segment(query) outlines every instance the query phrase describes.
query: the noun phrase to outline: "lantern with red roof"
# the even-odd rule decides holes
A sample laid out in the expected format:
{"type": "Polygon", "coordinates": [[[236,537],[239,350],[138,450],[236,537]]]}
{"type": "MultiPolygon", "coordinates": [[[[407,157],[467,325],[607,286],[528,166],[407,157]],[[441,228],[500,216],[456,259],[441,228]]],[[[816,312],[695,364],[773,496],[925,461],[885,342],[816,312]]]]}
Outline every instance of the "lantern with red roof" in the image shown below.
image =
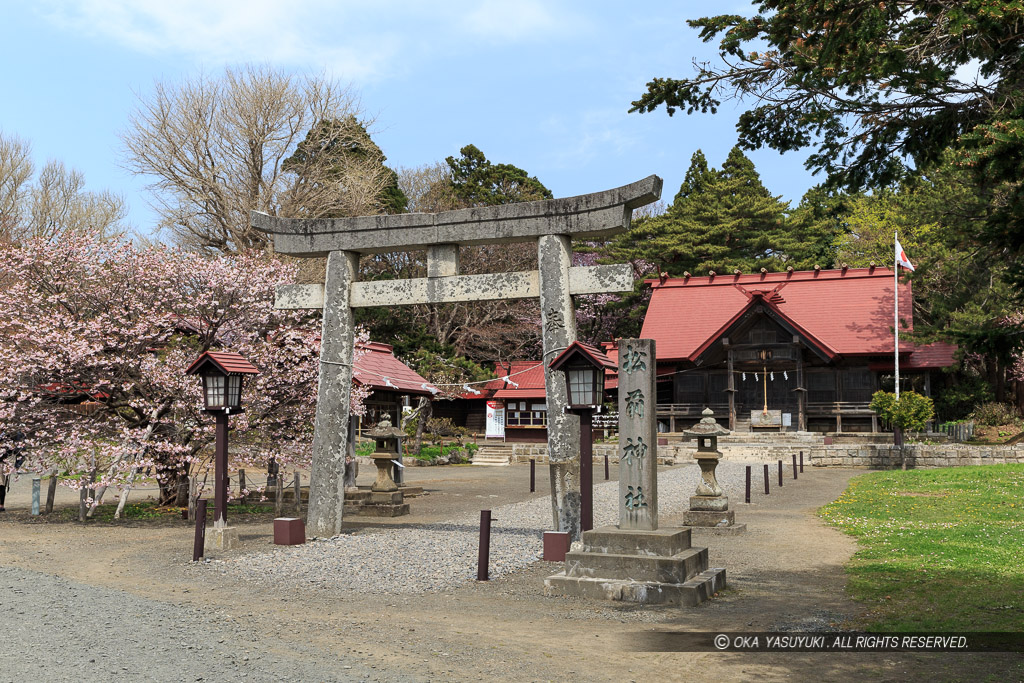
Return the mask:
{"type": "Polygon", "coordinates": [[[211,412],[218,411],[241,412],[241,393],[244,376],[260,374],[258,369],[238,353],[206,351],[185,371],[189,375],[200,375],[203,381],[205,410],[211,412]]]}

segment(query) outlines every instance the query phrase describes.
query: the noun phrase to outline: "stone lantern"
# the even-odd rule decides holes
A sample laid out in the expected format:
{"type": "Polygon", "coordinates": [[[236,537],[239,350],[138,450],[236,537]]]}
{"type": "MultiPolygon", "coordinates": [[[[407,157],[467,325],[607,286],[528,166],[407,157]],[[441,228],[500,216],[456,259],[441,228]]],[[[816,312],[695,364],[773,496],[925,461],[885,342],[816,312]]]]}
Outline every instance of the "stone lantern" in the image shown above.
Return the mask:
{"type": "Polygon", "coordinates": [[[398,439],[404,437],[403,431],[392,426],[389,418],[385,415],[374,428],[364,433],[376,441],[375,451],[371,456],[377,469],[376,478],[367,495],[360,495],[358,502],[353,500],[352,512],[358,510],[358,514],[373,516],[393,517],[409,514],[410,509],[409,504],[404,502],[404,492],[391,477],[391,468],[398,458],[398,439]]]}
{"type": "Polygon", "coordinates": [[[375,440],[376,444],[375,452],[371,456],[377,468],[377,476],[370,490],[374,492],[394,492],[400,489],[392,478],[390,473],[392,465],[398,459],[398,439],[404,437],[404,433],[399,429],[393,427],[388,417],[384,416],[372,430],[367,431],[365,435],[375,440]]]}
{"type": "Polygon", "coordinates": [[[716,478],[716,468],[722,456],[717,443],[718,437],[730,434],[729,430],[717,423],[710,408],[705,408],[699,423],[683,433],[696,441],[697,447],[694,457],[697,461],[701,471],[701,479],[697,487],[695,495],[690,497],[690,509],[684,514],[684,524],[688,526],[708,527],[736,532],[743,531],[746,525],[735,525],[734,511],[728,509],[728,498],[724,493],[716,478]]]}

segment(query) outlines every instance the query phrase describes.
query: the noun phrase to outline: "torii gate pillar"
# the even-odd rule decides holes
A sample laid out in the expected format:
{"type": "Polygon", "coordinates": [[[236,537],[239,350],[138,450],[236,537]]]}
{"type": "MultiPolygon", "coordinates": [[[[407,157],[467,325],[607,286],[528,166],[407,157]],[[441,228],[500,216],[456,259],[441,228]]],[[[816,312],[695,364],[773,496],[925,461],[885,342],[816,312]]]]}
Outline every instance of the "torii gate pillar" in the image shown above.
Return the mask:
{"type": "Polygon", "coordinates": [[[568,531],[573,539],[579,539],[581,498],[580,475],[580,417],[563,409],[569,405],[564,372],[549,369],[550,363],[576,339],[575,313],[569,289],[569,271],[571,263],[571,241],[566,235],[546,235],[538,240],[538,265],[540,276],[540,298],[546,399],[548,407],[547,452],[548,450],[554,529],[568,531]]]}

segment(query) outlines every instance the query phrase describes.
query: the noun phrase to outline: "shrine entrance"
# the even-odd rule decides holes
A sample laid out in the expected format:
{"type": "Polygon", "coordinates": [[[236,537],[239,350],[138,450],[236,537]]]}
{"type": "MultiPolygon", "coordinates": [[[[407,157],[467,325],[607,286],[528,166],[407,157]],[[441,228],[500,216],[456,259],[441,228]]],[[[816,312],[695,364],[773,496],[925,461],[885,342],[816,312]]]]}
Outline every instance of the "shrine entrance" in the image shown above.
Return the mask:
{"type": "Polygon", "coordinates": [[[613,190],[567,198],[456,210],[432,214],[403,214],[330,219],[288,219],[252,212],[251,226],[272,236],[275,252],[298,257],[328,257],[325,285],[286,285],[278,288],[275,307],[323,309],[321,357],[307,526],[315,536],[331,536],[341,532],[344,491],[344,473],[354,342],[353,308],[540,297],[548,417],[548,453],[551,471],[554,528],[578,538],[580,525],[579,418],[565,410],[568,404],[564,379],[546,366],[576,339],[575,314],[571,295],[630,292],[633,287],[632,267],[627,264],[571,267],[571,238],[598,239],[626,231],[630,225],[632,210],[659,199],[663,180],[652,176],[613,190]],[[538,271],[459,275],[459,246],[535,240],[538,251],[538,271]],[[427,254],[427,278],[358,282],[360,254],[424,250],[427,254]]]}

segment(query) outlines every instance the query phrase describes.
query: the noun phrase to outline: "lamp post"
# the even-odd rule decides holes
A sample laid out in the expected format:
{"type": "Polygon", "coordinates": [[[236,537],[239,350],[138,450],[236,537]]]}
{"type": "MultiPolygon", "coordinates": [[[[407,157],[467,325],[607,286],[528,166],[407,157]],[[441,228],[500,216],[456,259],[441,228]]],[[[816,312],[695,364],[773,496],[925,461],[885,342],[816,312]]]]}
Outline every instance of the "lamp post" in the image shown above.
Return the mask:
{"type": "Polygon", "coordinates": [[[228,469],[228,414],[242,412],[241,394],[244,375],[258,375],[258,370],[241,355],[231,352],[214,352],[206,351],[185,372],[189,375],[199,375],[202,380],[205,411],[214,415],[216,424],[215,441],[215,504],[214,527],[221,530],[227,526],[228,469]]]}
{"type": "Polygon", "coordinates": [[[565,375],[568,389],[569,403],[567,410],[579,415],[581,429],[580,464],[581,508],[580,512],[581,531],[593,530],[593,413],[600,410],[604,392],[604,372],[617,367],[605,354],[593,346],[579,342],[574,342],[548,366],[553,370],[561,370],[565,375]]]}

